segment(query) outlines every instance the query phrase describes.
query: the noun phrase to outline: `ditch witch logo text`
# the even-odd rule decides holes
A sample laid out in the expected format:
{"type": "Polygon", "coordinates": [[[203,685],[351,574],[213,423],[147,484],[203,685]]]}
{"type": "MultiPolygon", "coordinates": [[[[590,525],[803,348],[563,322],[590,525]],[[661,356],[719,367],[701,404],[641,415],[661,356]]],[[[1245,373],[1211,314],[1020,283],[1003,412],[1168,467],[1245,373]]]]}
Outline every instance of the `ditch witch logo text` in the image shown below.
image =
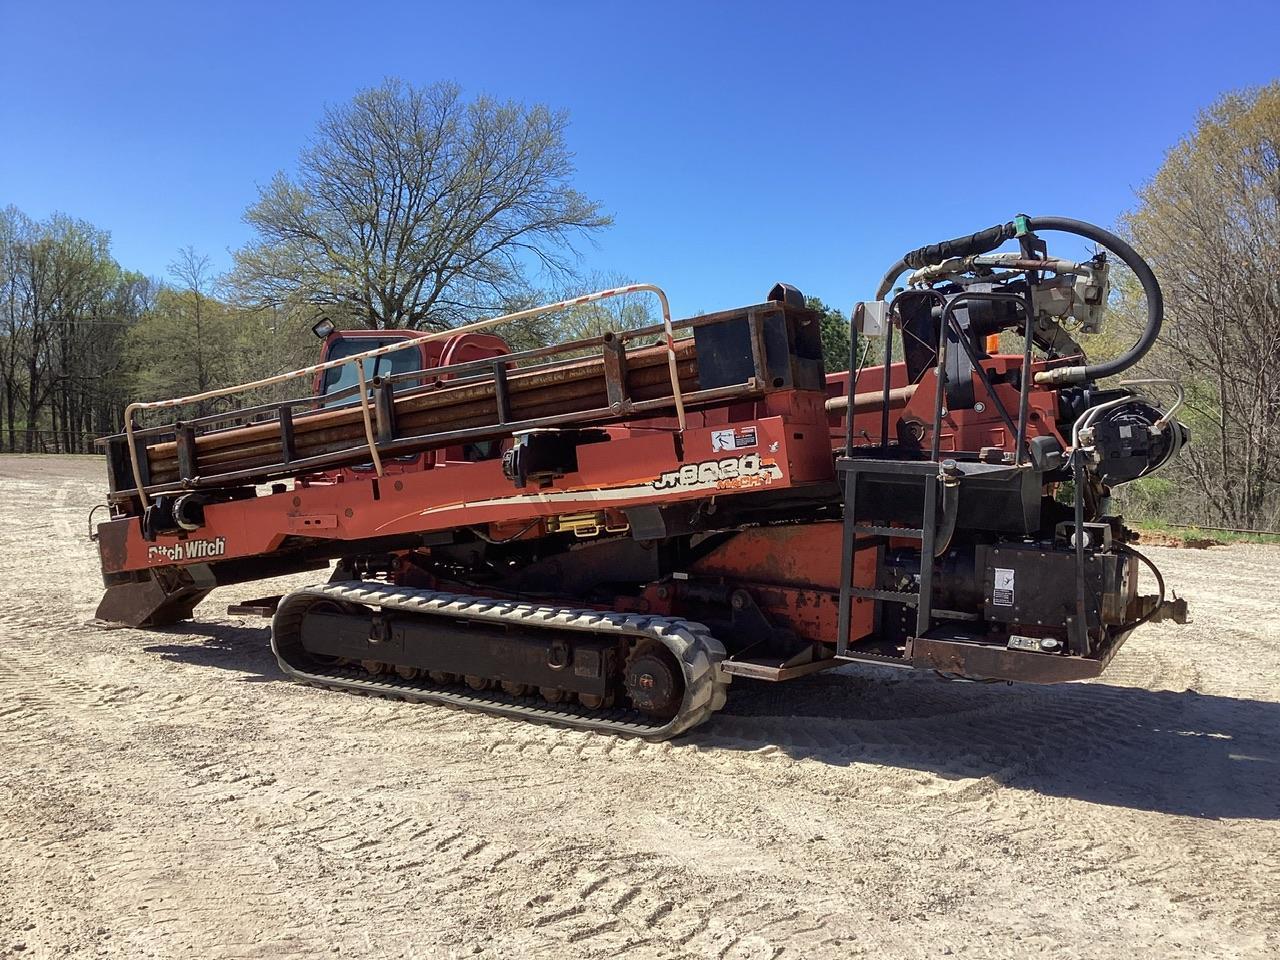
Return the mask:
{"type": "Polygon", "coordinates": [[[171,546],[153,545],[148,548],[148,562],[177,562],[223,556],[226,552],[226,542],[224,536],[213,539],[190,540],[179,542],[171,546]]]}

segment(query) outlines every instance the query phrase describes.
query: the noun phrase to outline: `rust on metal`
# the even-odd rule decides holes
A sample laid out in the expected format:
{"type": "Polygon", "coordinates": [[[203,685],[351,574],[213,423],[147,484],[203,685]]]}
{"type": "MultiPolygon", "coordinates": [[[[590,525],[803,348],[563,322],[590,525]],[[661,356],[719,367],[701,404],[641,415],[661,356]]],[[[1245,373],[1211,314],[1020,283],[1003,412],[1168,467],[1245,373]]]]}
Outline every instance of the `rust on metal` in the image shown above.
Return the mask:
{"type": "Polygon", "coordinates": [[[987,644],[916,637],[912,644],[911,659],[913,666],[974,679],[996,679],[1035,683],[1053,683],[1087,679],[1099,676],[1119,643],[1098,659],[1025,652],[987,644]]]}

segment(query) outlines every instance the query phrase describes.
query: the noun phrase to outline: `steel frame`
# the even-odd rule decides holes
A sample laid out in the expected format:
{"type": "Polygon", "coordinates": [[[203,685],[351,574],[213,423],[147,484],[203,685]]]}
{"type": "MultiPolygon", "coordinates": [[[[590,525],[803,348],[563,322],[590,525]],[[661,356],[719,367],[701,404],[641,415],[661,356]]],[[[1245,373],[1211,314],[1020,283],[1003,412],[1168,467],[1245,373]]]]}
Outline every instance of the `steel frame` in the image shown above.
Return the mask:
{"type": "MultiPolygon", "coordinates": [[[[663,295],[664,323],[634,330],[605,332],[601,335],[503,355],[365,380],[360,372],[362,360],[408,348],[442,335],[426,335],[240,386],[156,403],[131,404],[126,413],[125,434],[103,439],[111,456],[111,442],[124,440],[134,486],[111,490],[111,500],[119,502],[137,497],[145,508],[149,496],[269,480],[341,466],[361,458],[372,461],[377,476],[384,476],[381,458],[568,423],[601,422],[642,414],[658,415],[674,408],[677,434],[685,432],[687,407],[759,396],[768,382],[761,333],[765,316],[785,307],[778,302],[671,322],[663,295]],[[139,410],[166,409],[316,374],[346,364],[356,364],[361,382],[328,398],[358,397],[365,440],[344,449],[312,457],[298,457],[294,440],[297,427],[311,412],[295,415],[297,406],[315,406],[315,396],[272,402],[141,428],[133,419],[139,410]],[[749,325],[754,375],[742,384],[685,392],[675,366],[675,334],[744,314],[749,325]],[[599,351],[606,390],[606,405],[584,409],[569,407],[556,415],[513,420],[508,384],[509,369],[527,361],[542,361],[517,368],[521,375],[554,371],[583,361],[582,352],[599,351]],[[394,396],[399,399],[415,396],[447,381],[452,386],[492,383],[494,390],[494,421],[486,426],[404,435],[397,430],[392,395],[396,384],[417,380],[430,383],[394,396]],[[282,457],[275,463],[228,471],[202,470],[197,453],[196,438],[223,434],[264,413],[268,417],[252,424],[276,423],[282,457]],[[653,400],[632,400],[627,387],[627,345],[654,336],[665,338],[669,372],[674,377],[671,395],[653,400]],[[173,438],[177,450],[178,478],[171,482],[154,482],[149,470],[148,443],[173,438]],[[231,421],[241,421],[236,426],[204,430],[231,421]]],[[[501,317],[446,332],[449,337],[615,295],[656,288],[646,285],[634,285],[501,317]]]]}
{"type": "Polygon", "coordinates": [[[673,327],[668,298],[661,288],[653,284],[639,283],[610,289],[484,320],[448,330],[424,334],[407,340],[255,381],[168,400],[130,403],[125,411],[124,419],[128,453],[135,487],[132,492],[144,508],[148,503],[148,490],[141,465],[145,457],[145,444],[140,448],[136,441],[135,414],[142,410],[167,409],[233,395],[316,374],[323,371],[351,364],[356,368],[359,384],[360,404],[369,454],[380,478],[383,472],[373,425],[373,414],[369,400],[364,361],[415,346],[423,342],[484,330],[501,324],[562,311],[592,302],[637,292],[651,292],[659,298],[663,317],[661,331],[664,336],[672,389],[672,399],[681,433],[686,429],[686,419],[677,366],[673,327]]]}

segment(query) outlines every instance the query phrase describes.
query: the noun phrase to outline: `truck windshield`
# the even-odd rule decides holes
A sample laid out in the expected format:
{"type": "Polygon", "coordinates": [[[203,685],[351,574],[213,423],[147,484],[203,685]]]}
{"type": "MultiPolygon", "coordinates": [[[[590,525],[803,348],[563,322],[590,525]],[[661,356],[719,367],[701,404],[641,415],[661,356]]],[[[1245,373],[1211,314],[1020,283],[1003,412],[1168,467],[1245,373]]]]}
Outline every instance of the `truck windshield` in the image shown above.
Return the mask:
{"type": "MultiPolygon", "coordinates": [[[[410,347],[371,359],[365,362],[366,377],[385,376],[419,370],[422,366],[420,350],[410,347]]],[[[402,342],[406,338],[398,337],[376,338],[372,337],[341,338],[333,342],[326,359],[337,360],[394,343],[402,342]]],[[[322,395],[327,396],[345,389],[358,386],[358,376],[354,363],[325,370],[322,395]]],[[[325,402],[325,406],[338,406],[355,402],[358,398],[353,394],[325,402]]],[[[415,385],[420,381],[408,380],[397,383],[397,389],[415,385]]]]}

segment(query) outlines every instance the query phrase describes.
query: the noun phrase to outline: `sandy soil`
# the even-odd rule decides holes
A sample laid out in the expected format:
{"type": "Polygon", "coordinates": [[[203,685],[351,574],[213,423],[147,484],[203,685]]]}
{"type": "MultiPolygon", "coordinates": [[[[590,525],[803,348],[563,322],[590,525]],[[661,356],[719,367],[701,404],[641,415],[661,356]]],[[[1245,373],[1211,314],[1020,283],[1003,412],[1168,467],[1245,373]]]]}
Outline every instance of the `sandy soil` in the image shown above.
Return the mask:
{"type": "Polygon", "coordinates": [[[1246,546],[1195,551],[1150,548],[1172,587],[1191,600],[1194,625],[1153,625],[1129,641],[1103,682],[1046,688],[948,683],[931,676],[858,668],[784,685],[736,683],[726,712],[682,740],[656,745],[303,688],[281,679],[269,654],[264,621],[227,618],[226,603],[254,594],[251,586],[216,591],[192,623],[156,633],[88,627],[101,588],[85,516],[101,492],[101,462],[91,458],[0,458],[0,573],[10,593],[0,613],[0,956],[231,957],[259,956],[832,958],[837,957],[1264,957],[1280,953],[1280,592],[1274,584],[1280,548],[1246,546]]]}

